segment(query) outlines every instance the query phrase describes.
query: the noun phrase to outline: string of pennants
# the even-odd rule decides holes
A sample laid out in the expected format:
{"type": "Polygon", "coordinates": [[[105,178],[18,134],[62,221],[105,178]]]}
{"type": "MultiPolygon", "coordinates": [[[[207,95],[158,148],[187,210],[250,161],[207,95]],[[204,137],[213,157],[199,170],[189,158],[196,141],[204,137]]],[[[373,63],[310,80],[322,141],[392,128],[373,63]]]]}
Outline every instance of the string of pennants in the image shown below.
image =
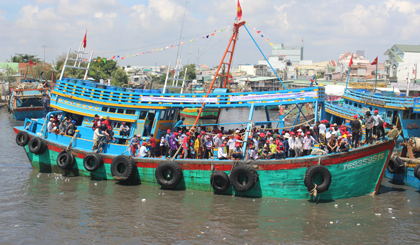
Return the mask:
{"type": "MultiPolygon", "coordinates": [[[[126,56],[120,55],[115,55],[109,58],[97,59],[92,59],[93,62],[99,62],[103,61],[105,63],[110,60],[120,59],[123,60],[127,58],[134,57],[147,54],[150,54],[154,52],[162,51],[180,46],[181,45],[185,45],[185,44],[194,42],[201,39],[201,40],[206,39],[207,39],[214,36],[218,33],[224,32],[225,31],[232,27],[233,26],[228,26],[228,27],[218,30],[216,30],[213,32],[203,36],[176,44],[169,45],[165,47],[161,48],[154,49],[150,51],[147,51],[135,54],[125,55],[126,56]]],[[[88,62],[88,59],[83,60],[88,62]]]]}
{"type": "MultiPolygon", "coordinates": [[[[247,23],[249,27],[251,27],[258,35],[259,36],[268,43],[272,46],[275,45],[271,42],[269,42],[269,38],[268,38],[261,33],[262,32],[256,29],[258,28],[253,27],[249,24],[247,23]]],[[[285,58],[287,58],[286,55],[282,54],[280,51],[276,51],[285,58]]],[[[277,48],[279,47],[274,47],[275,50],[279,49],[277,48]]],[[[297,65],[293,63],[292,62],[293,66],[297,66],[297,65]]]]}

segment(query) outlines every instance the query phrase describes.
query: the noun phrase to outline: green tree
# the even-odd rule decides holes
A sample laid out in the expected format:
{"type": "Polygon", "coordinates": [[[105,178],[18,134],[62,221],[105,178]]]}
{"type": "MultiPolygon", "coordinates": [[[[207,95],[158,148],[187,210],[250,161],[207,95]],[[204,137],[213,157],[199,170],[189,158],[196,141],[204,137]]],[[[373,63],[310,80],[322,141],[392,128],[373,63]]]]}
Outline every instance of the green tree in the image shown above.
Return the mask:
{"type": "Polygon", "coordinates": [[[187,67],[187,71],[186,80],[190,81],[191,80],[196,79],[196,68],[195,64],[188,64],[190,65],[185,65],[180,73],[179,78],[183,79],[184,77],[185,70],[187,67]]]}
{"type": "Polygon", "coordinates": [[[95,79],[98,83],[100,79],[107,79],[115,75],[112,75],[114,71],[118,71],[117,63],[114,59],[106,60],[106,58],[98,57],[97,56],[96,61],[92,61],[90,67],[89,72],[89,76],[95,79]]]}
{"type": "Polygon", "coordinates": [[[3,81],[8,82],[12,83],[16,81],[16,77],[13,76],[14,73],[12,68],[10,67],[8,67],[4,69],[4,73],[1,73],[0,71],[0,80],[5,80],[3,81]]]}
{"type": "Polygon", "coordinates": [[[37,59],[37,55],[21,54],[15,53],[15,55],[13,56],[11,56],[10,62],[25,63],[29,63],[30,60],[37,63],[42,61],[38,58],[37,59]]]}
{"type": "Polygon", "coordinates": [[[128,84],[128,76],[127,76],[125,71],[121,69],[118,69],[112,72],[112,76],[111,85],[114,86],[120,86],[120,87],[126,84],[128,84]]]}

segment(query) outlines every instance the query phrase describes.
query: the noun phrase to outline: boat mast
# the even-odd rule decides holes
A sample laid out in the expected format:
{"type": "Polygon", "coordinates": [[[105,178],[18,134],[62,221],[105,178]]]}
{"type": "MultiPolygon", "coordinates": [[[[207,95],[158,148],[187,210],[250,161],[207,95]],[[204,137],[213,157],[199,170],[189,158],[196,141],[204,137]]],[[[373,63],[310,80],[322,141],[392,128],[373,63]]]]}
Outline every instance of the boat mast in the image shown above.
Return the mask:
{"type": "MultiPolygon", "coordinates": [[[[224,89],[226,86],[226,84],[228,80],[230,67],[237,38],[238,34],[239,28],[245,24],[245,21],[238,23],[234,23],[234,25],[233,32],[225,52],[219,65],[217,69],[214,77],[210,86],[208,90],[205,98],[209,98],[208,97],[218,76],[224,77],[225,81],[223,87],[224,89]],[[222,65],[226,65],[228,66],[226,74],[219,74],[220,68],[221,70],[222,65]],[[230,53],[230,57],[228,62],[224,62],[226,57],[227,53],[230,53]]],[[[199,111],[193,126],[192,129],[195,129],[201,114],[205,105],[204,101],[199,111]]]]}

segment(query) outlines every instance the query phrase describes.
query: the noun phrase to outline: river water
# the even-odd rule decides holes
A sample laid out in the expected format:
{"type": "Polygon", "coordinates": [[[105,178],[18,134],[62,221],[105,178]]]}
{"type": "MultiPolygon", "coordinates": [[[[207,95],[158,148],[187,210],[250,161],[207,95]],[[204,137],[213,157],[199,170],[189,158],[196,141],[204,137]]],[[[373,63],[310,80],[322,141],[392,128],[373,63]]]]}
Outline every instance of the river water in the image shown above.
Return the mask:
{"type": "Polygon", "coordinates": [[[67,182],[52,174],[33,172],[24,150],[15,144],[15,136],[12,127],[23,123],[14,121],[4,108],[0,111],[0,144],[2,148],[0,152],[0,244],[175,244],[361,244],[382,244],[419,243],[420,236],[417,229],[420,225],[420,203],[419,192],[409,187],[394,185],[384,178],[379,195],[338,200],[331,202],[315,203],[304,200],[276,199],[272,198],[246,198],[217,195],[208,192],[190,191],[164,191],[157,187],[144,185],[134,186],[120,185],[113,181],[95,181],[81,177],[71,177],[67,182]]]}

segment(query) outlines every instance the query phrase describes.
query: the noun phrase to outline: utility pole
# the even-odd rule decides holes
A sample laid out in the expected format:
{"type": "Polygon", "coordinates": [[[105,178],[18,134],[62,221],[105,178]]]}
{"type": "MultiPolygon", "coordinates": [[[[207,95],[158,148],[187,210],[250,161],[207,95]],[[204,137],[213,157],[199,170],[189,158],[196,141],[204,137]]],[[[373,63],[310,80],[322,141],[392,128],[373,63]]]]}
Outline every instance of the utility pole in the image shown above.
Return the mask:
{"type": "Polygon", "coordinates": [[[48,46],[44,45],[42,46],[44,49],[44,57],[43,61],[45,64],[45,48],[48,46]]]}

